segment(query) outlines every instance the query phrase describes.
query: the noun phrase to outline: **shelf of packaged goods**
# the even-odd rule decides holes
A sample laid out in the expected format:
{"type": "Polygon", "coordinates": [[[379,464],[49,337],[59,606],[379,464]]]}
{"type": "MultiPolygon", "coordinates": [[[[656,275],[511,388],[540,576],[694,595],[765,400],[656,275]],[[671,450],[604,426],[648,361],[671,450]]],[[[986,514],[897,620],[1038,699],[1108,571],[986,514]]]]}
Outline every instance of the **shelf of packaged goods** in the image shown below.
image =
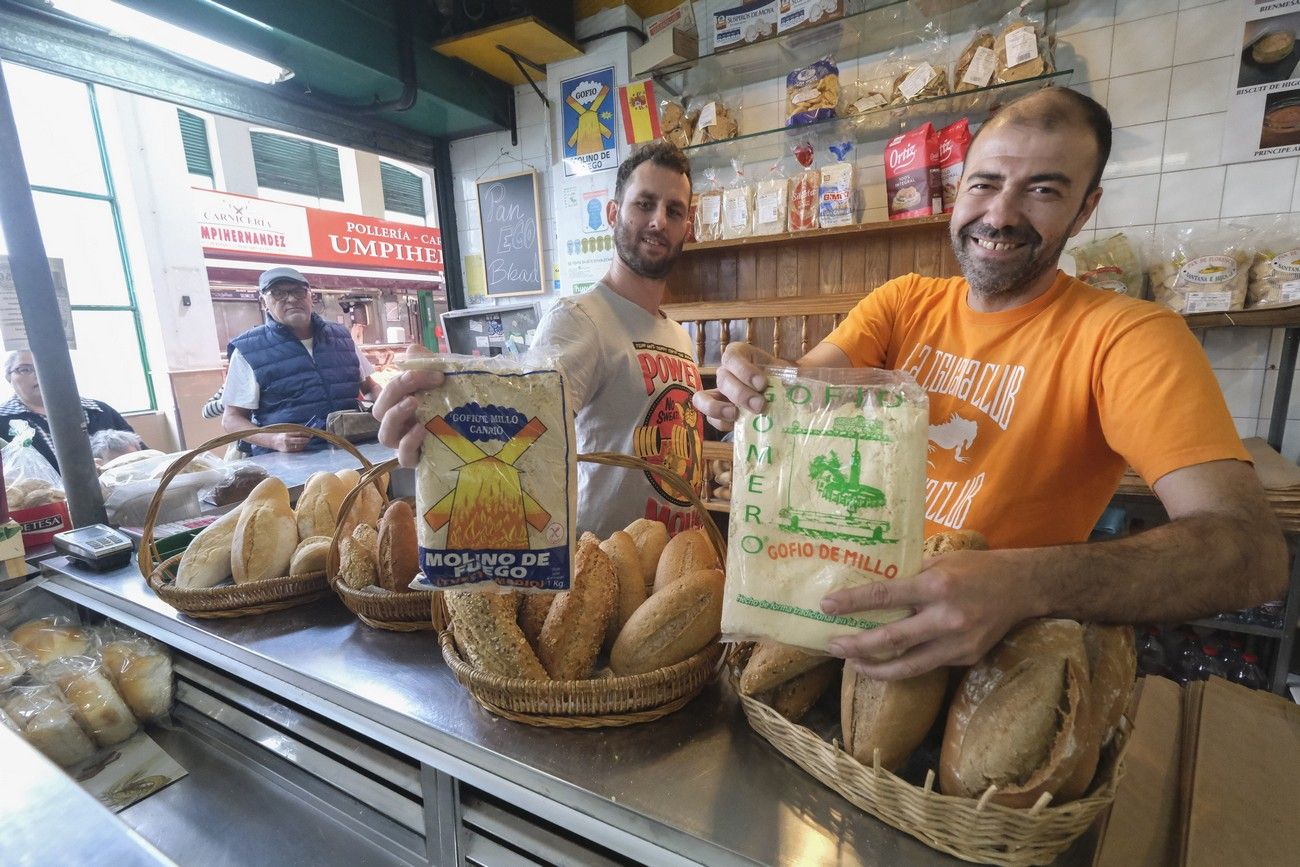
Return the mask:
{"type": "Polygon", "coordinates": [[[1235,619],[1205,618],[1189,621],[1189,625],[1231,632],[1274,638],[1281,638],[1282,630],[1276,627],[1271,627],[1248,623],[1235,619]]]}
{"type": "Polygon", "coordinates": [[[850,238],[886,232],[899,232],[911,229],[947,224],[951,218],[949,214],[910,219],[878,221],[795,232],[790,232],[690,243],[683,246],[683,253],[690,253],[732,248],[750,248],[782,244],[798,241],[850,238]]]}
{"type": "MultiPolygon", "coordinates": [[[[789,156],[793,147],[805,141],[828,145],[835,142],[850,141],[857,143],[883,140],[929,120],[938,129],[962,118],[981,119],[1000,106],[1028,93],[1054,83],[1063,85],[1074,72],[1071,68],[1028,79],[981,89],[917,100],[906,104],[802,125],[757,131],[718,141],[690,146],[684,149],[691,162],[698,188],[700,170],[728,166],[733,159],[748,164],[773,162],[789,156]]],[[[830,158],[824,148],[818,147],[817,161],[830,158]]]]}
{"type": "Polygon", "coordinates": [[[1244,327],[1287,328],[1300,326],[1300,303],[1283,306],[1227,312],[1185,314],[1184,318],[1190,328],[1194,330],[1223,326],[1244,327]]]}
{"type": "MultiPolygon", "coordinates": [[[[841,62],[921,43],[925,26],[935,20],[945,32],[959,36],[979,26],[994,26],[1002,16],[1018,5],[1018,0],[979,0],[948,9],[954,4],[941,0],[929,3],[900,0],[847,0],[843,17],[758,42],[726,47],[721,50],[656,70],[653,76],[675,93],[691,95],[732,89],[774,78],[828,55],[841,62]]],[[[1069,0],[1034,0],[1026,4],[1025,12],[1041,20],[1043,12],[1066,4],[1069,0]]]]}

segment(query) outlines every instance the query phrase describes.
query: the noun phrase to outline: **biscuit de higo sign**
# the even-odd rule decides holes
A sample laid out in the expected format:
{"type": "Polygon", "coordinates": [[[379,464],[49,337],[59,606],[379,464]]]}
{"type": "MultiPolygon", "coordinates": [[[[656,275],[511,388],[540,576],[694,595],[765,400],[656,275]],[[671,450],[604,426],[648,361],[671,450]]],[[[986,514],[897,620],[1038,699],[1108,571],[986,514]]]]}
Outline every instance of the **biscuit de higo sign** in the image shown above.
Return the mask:
{"type": "Polygon", "coordinates": [[[196,188],[192,190],[200,239],[210,271],[261,270],[274,264],[291,264],[310,271],[314,284],[319,276],[339,276],[341,280],[362,278],[368,284],[381,280],[442,283],[444,268],[440,229],[390,221],[372,217],[293,205],[240,195],[196,188]]]}

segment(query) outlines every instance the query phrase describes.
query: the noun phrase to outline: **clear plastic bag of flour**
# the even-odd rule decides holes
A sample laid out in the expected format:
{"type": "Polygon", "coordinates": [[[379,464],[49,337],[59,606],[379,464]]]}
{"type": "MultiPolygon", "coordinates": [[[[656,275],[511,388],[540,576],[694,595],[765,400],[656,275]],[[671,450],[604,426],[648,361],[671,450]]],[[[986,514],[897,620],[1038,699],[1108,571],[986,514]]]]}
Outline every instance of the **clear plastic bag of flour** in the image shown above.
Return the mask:
{"type": "Polygon", "coordinates": [[[907,617],[909,610],[875,611],[833,616],[822,613],[819,602],[827,593],[858,585],[909,577],[919,571],[922,562],[928,411],[927,395],[907,372],[872,369],[816,369],[768,368],[767,406],[761,414],[741,408],[734,435],[728,555],[722,621],[724,641],[765,638],[823,653],[832,639],[907,617]]]}
{"type": "Polygon", "coordinates": [[[416,589],[480,589],[546,592],[569,590],[574,544],[577,487],[573,405],[565,377],[556,359],[534,356],[485,358],[453,355],[408,358],[397,365],[405,370],[438,370],[446,375],[442,386],[417,394],[417,420],[427,430],[416,475],[417,536],[422,574],[410,585],[416,589]]]}

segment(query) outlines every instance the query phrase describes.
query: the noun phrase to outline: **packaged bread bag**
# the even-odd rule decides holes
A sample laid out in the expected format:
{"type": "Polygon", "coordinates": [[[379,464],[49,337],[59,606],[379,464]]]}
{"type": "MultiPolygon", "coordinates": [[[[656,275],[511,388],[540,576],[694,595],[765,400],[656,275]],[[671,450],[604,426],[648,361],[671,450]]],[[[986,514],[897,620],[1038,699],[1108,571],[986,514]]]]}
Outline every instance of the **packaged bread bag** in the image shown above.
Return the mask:
{"type": "Polygon", "coordinates": [[[754,191],[745,174],[743,165],[739,159],[732,159],[733,179],[723,191],[722,226],[722,237],[727,240],[748,237],[752,234],[754,211],[754,191]]]}
{"type": "Polygon", "coordinates": [[[836,160],[822,167],[820,174],[818,213],[818,223],[822,228],[854,224],[854,197],[856,182],[856,172],[853,162],[848,158],[853,148],[852,142],[845,141],[832,145],[828,148],[836,160]]]}
{"type": "Polygon", "coordinates": [[[716,170],[711,167],[703,171],[702,188],[699,193],[698,205],[695,211],[693,230],[697,241],[702,242],[720,240],[723,235],[723,192],[719,183],[716,170]]]}
{"type": "Polygon", "coordinates": [[[1081,244],[1068,251],[1075,261],[1077,278],[1091,285],[1139,299],[1143,297],[1145,277],[1135,252],[1125,233],[1117,233],[1106,238],[1081,244]]]}
{"type": "Polygon", "coordinates": [[[942,178],[939,162],[939,144],[931,124],[927,122],[888,141],[885,150],[885,174],[888,215],[891,220],[928,216],[943,211],[942,178]]]}
{"type": "Polygon", "coordinates": [[[938,147],[937,158],[941,184],[942,213],[951,213],[954,208],[964,168],[964,161],[972,139],[969,123],[966,118],[962,118],[938,131],[938,147]]]}
{"type": "Polygon", "coordinates": [[[769,367],[765,410],[758,414],[741,407],[735,430],[732,501],[722,627],[725,640],[769,639],[823,653],[832,639],[907,617],[907,610],[861,612],[837,616],[822,613],[820,600],[831,591],[912,576],[920,569],[923,548],[928,399],[911,376],[903,372],[868,369],[802,370],[769,367]]]}
{"type": "Polygon", "coordinates": [[[561,591],[569,589],[575,539],[576,493],[574,410],[565,377],[553,359],[530,356],[485,358],[445,355],[404,359],[398,366],[405,370],[440,370],[445,376],[442,386],[417,394],[417,419],[427,431],[415,477],[420,574],[410,585],[416,589],[467,589],[561,591]]]}
{"type": "Polygon", "coordinates": [[[755,184],[753,235],[767,235],[785,232],[788,220],[788,206],[789,184],[779,160],[772,164],[765,176],[755,184]]]}
{"type": "Polygon", "coordinates": [[[1163,229],[1154,236],[1145,256],[1152,300],[1182,314],[1242,310],[1245,304],[1251,260],[1248,250],[1248,230],[1241,226],[1229,224],[1222,226],[1207,225],[1173,226],[1163,229]]]}
{"type": "Polygon", "coordinates": [[[793,232],[815,229],[819,226],[818,219],[820,180],[820,173],[813,168],[814,149],[810,142],[802,142],[793,149],[794,157],[802,168],[790,181],[788,221],[788,231],[793,232]]]}
{"type": "Polygon", "coordinates": [[[1284,214],[1274,218],[1258,234],[1248,283],[1246,308],[1288,305],[1300,302],[1300,222],[1294,215],[1284,214]]]}

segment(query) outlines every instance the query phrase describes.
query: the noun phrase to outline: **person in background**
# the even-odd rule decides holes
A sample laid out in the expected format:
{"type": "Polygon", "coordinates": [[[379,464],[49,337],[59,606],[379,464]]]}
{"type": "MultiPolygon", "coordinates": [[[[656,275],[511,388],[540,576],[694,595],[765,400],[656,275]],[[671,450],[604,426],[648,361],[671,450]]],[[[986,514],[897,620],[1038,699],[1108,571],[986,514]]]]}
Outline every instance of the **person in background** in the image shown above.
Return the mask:
{"type": "MultiPolygon", "coordinates": [[[[54,451],[53,442],[32,354],[27,350],[16,350],[7,355],[3,374],[15,393],[11,399],[0,406],[0,437],[7,441],[14,437],[9,424],[16,420],[28,421],[36,432],[34,445],[57,472],[59,467],[54,451]]],[[[113,430],[135,433],[124,417],[109,405],[100,401],[82,398],[81,403],[84,429],[89,437],[100,431],[113,430]]]]}
{"type": "Polygon", "coordinates": [[[101,466],[121,456],[145,450],[146,446],[142,439],[133,432],[123,431],[114,429],[99,431],[90,436],[91,451],[97,466],[101,466]]]}
{"type": "MultiPolygon", "coordinates": [[[[698,489],[702,476],[703,418],[689,404],[701,381],[688,332],[661,311],[669,273],[680,254],[690,226],[691,185],[689,160],[672,144],[657,142],[641,148],[618,167],[614,197],[606,203],[606,219],[614,231],[616,253],[605,276],[588,293],[559,299],[540,322],[531,351],[536,358],[556,357],[567,378],[577,413],[575,425],[578,452],[620,452],[670,466],[698,489]]],[[[674,534],[699,522],[688,501],[650,473],[583,462],[579,466],[578,528],[604,538],[640,518],[659,520],[674,534]]],[[[397,449],[402,466],[415,466],[424,432],[415,422],[413,392],[441,384],[442,375],[407,372],[390,381],[374,407],[374,416],[381,420],[380,442],[397,449]]]]}
{"type": "MultiPolygon", "coordinates": [[[[894,679],[916,676],[939,666],[972,664],[1019,622],[1041,616],[1114,623],[1180,622],[1265,602],[1286,593],[1287,546],[1202,349],[1181,318],[1167,309],[1090,286],[1058,270],[1060,251],[1087,222],[1102,197],[1100,181],[1111,146],[1111,121],[1104,107],[1076,91],[1051,86],[1008,104],[983,125],[969,147],[949,232],[962,277],[898,276],[867,295],[832,333],[797,362],[800,367],[871,367],[908,371],[927,393],[930,407],[927,533],[971,528],[987,536],[993,551],[960,550],[928,559],[917,575],[829,593],[820,605],[826,615],[911,607],[913,616],[831,642],[830,651],[869,678],[894,679]],[[1128,538],[1084,544],[1129,464],[1151,485],[1171,520],[1128,538]]],[[[761,365],[787,364],[746,343],[731,343],[724,353],[715,390],[697,392],[694,404],[717,426],[728,430],[738,419],[737,406],[761,414],[767,380],[761,365]]]]}
{"type": "MultiPolygon", "coordinates": [[[[228,346],[229,367],[223,389],[222,429],[234,432],[288,422],[323,430],[329,412],[359,409],[358,394],[374,397],[380,391],[371,376],[372,367],[358,349],[344,326],[327,322],[312,310],[311,290],[306,278],[294,268],[276,267],[260,274],[259,288],[269,321],[235,336],[228,346]]],[[[302,433],[253,434],[245,437],[254,454],[303,451],[325,443],[302,433]]]]}

